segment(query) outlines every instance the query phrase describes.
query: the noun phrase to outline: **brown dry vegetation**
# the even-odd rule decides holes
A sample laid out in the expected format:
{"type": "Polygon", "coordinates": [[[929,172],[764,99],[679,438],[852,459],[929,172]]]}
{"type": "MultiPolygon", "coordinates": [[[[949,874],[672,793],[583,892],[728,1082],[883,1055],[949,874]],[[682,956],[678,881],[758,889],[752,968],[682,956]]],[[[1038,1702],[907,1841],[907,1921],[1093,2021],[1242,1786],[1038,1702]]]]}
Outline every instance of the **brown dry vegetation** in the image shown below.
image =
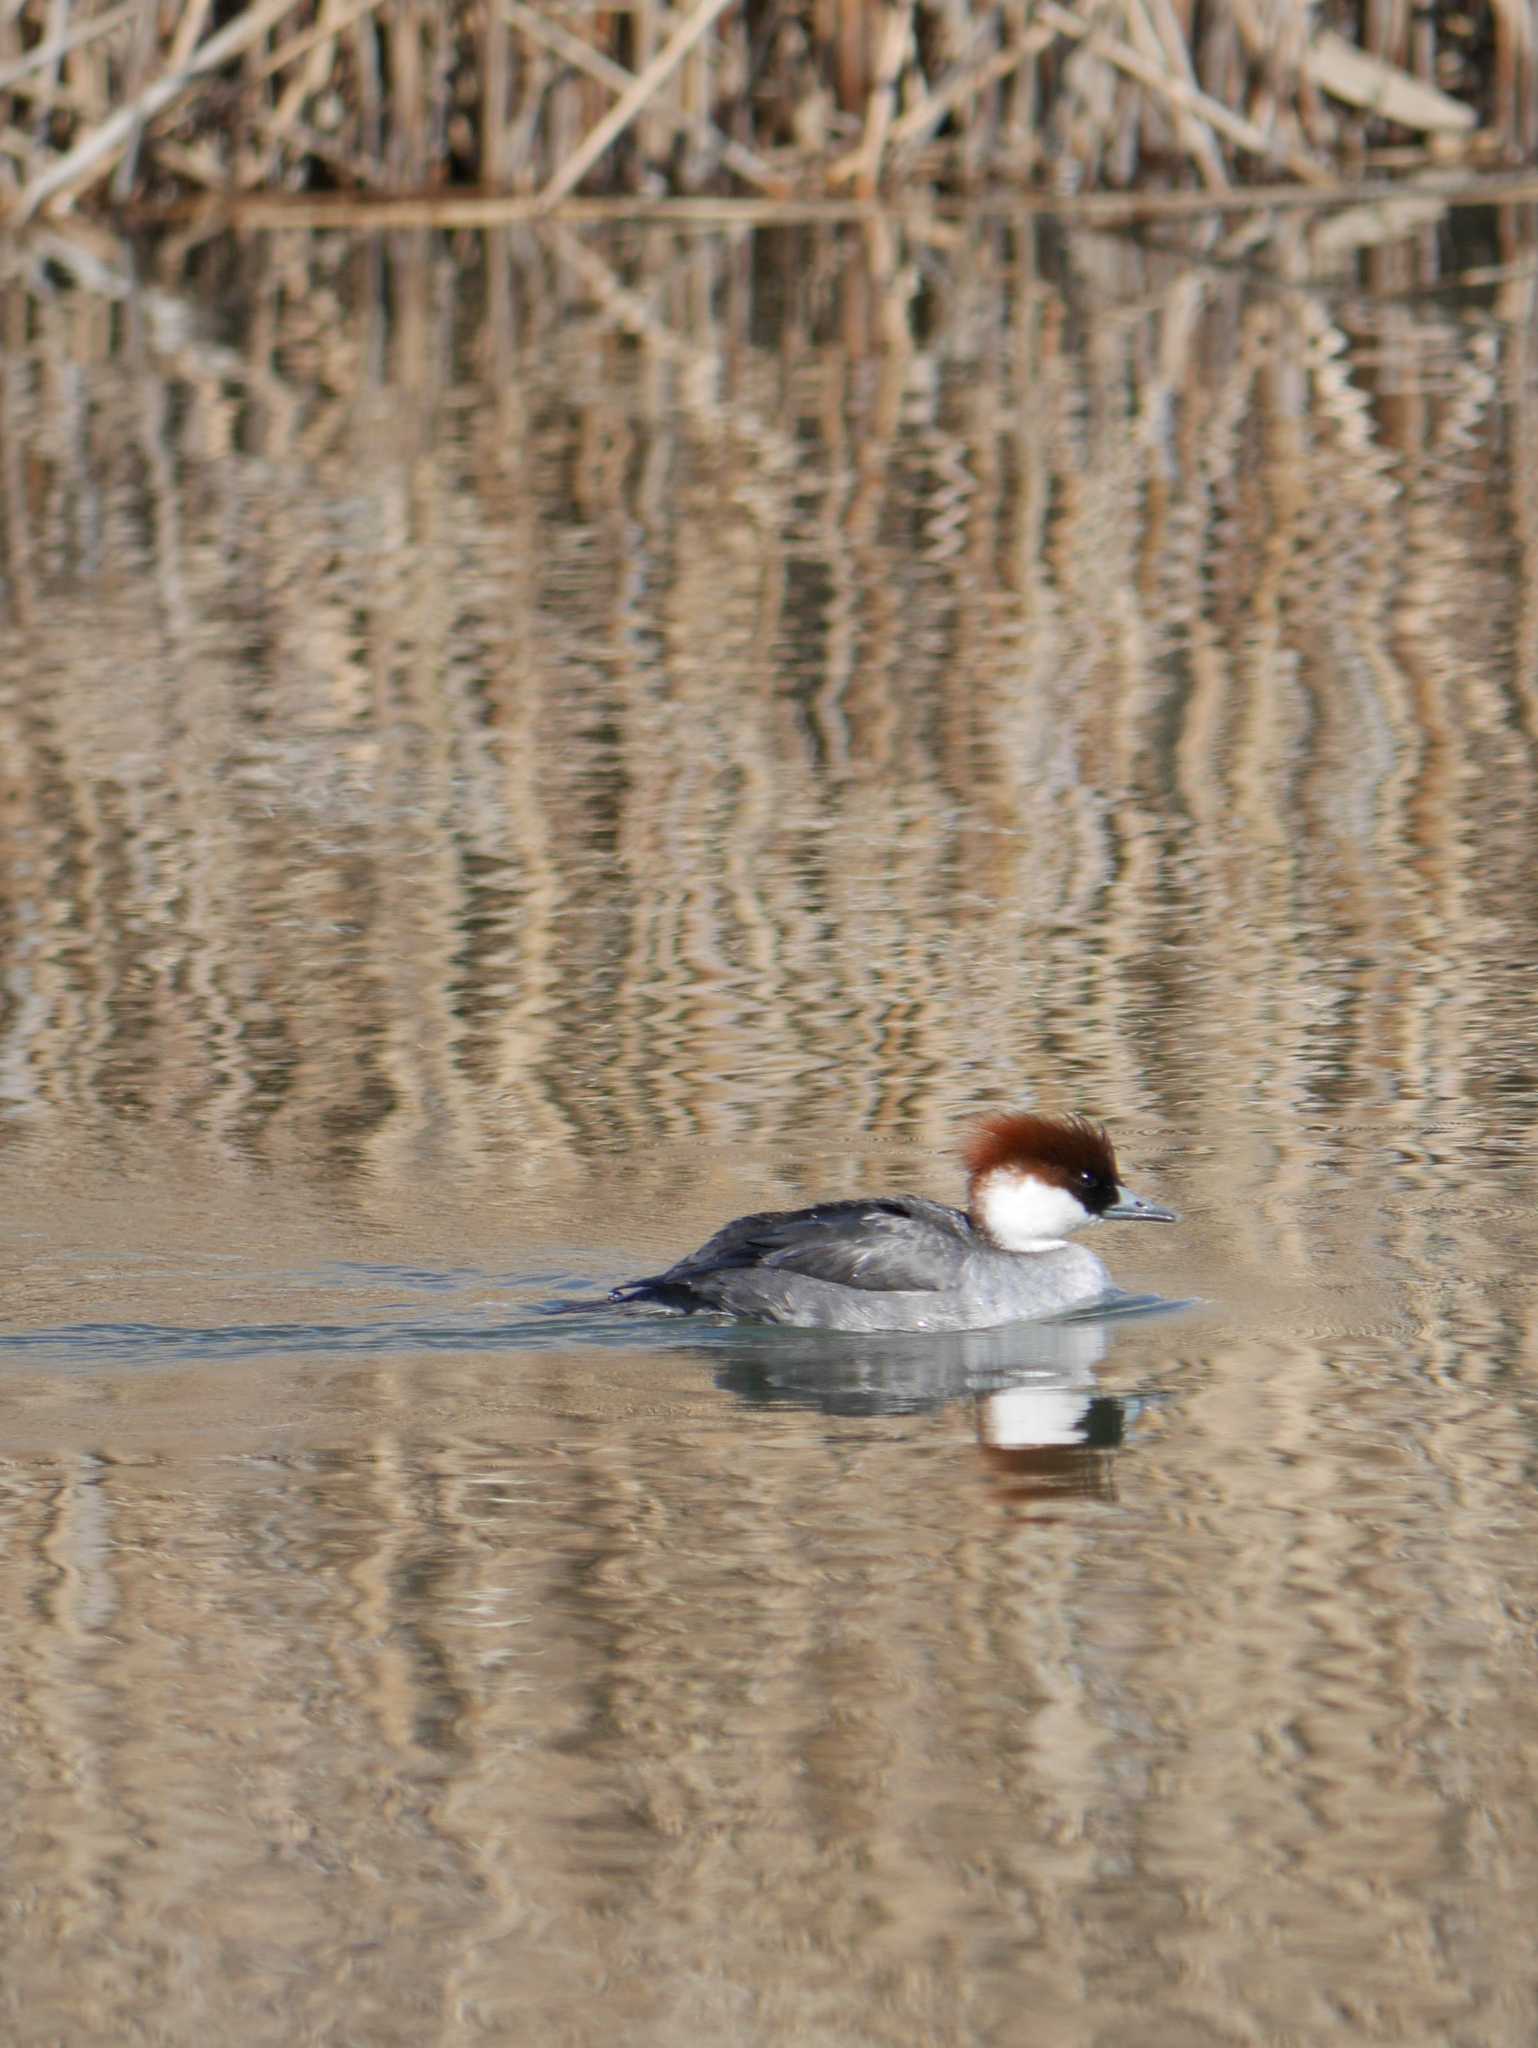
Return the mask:
{"type": "Polygon", "coordinates": [[[538,0],[260,0],[224,8],[205,0],[22,0],[0,19],[0,201],[13,220],[84,199],[114,209],[271,193],[368,197],[473,191],[547,208],[580,191],[642,200],[701,195],[822,203],[887,193],[1195,187],[1213,196],[1260,177],[1328,187],[1367,168],[1480,167],[1529,161],[1538,133],[1533,10],[1527,0],[1431,9],[1400,0],[1312,8],[1296,0],[1006,0],[997,5],[829,0],[788,8],[708,0],[675,10],[656,0],[603,9],[538,0]]]}

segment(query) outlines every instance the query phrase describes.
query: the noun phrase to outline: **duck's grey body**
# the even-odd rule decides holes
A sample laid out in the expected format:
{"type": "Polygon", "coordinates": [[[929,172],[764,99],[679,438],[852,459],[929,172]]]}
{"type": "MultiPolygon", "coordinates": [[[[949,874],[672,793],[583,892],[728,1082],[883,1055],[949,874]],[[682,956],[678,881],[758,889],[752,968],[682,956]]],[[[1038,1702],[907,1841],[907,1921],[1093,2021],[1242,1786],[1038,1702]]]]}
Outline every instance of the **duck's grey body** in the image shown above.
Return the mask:
{"type": "Polygon", "coordinates": [[[1088,1250],[1060,1241],[1027,1251],[1004,1251],[988,1243],[963,1211],[913,1196],[827,1202],[799,1210],[758,1214],[737,1219],[667,1271],[615,1289],[613,1301],[647,1303],[680,1312],[715,1311],[772,1323],[858,1332],[978,1330],[1050,1316],[1114,1293],[1105,1266],[1088,1250]]]}

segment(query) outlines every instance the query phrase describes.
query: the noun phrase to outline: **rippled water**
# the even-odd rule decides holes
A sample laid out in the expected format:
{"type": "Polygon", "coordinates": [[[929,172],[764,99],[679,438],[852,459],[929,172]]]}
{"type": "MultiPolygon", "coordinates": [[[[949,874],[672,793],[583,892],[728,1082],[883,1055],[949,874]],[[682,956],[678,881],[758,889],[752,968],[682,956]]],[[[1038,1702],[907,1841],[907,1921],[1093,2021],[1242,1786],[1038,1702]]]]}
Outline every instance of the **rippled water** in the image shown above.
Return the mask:
{"type": "Polygon", "coordinates": [[[1523,2043],[1538,2029],[1529,1929],[1538,1844],[1533,983],[1538,390],[1525,223],[1505,223],[1459,290],[1363,225],[1191,230],[1179,251],[1032,228],[353,244],[318,236],[166,252],[137,279],[124,252],[59,248],[3,283],[0,710],[0,1517],[8,1560],[0,1630],[0,1998],[8,2041],[855,2043],[1523,2043]],[[601,1297],[744,1209],[866,1189],[958,1195],[955,1142],[977,1110],[1027,1100],[1105,1114],[1132,1184],[1181,1208],[1180,1229],[1098,1234],[1119,1282],[1194,1305],[1106,1323],[881,1341],[615,1316],[601,1297]]]}

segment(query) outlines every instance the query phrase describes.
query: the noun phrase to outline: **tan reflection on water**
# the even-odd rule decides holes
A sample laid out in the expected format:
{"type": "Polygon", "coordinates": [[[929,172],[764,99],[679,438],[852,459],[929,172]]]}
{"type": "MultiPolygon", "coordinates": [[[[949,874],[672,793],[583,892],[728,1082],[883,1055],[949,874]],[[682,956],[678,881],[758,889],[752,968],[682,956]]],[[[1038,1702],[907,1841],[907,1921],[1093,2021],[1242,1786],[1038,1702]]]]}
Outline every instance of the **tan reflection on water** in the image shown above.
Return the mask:
{"type": "Polygon", "coordinates": [[[5,1763],[8,1887],[35,1897],[11,1942],[19,2040],[110,2039],[125,2013],[155,2013],[167,2039],[533,2040],[1016,2039],[1022,2003],[1041,2039],[1331,2040],[1351,2009],[1361,2038],[1520,2040],[1532,2014],[1518,1981],[1534,1878],[1534,1746],[1523,1736],[1536,1595],[1531,1533],[1509,1518],[1531,1440],[1510,1416],[1432,1393],[1426,1445],[1404,1442],[1403,1394],[1337,1381],[1288,1442],[1288,1383],[1310,1360],[1281,1345],[1248,1382],[1251,1432],[1236,1437],[1204,1367],[1153,1441],[1122,1457],[1119,1508],[1025,1520],[979,1494],[967,1412],[848,1422],[792,1410],[735,1415],[688,1354],[614,1364],[580,1349],[541,1360],[411,1358],[360,1371],[181,1372],[138,1379],[106,1421],[93,1395],[19,1377],[8,1389],[5,1763]]]}
{"type": "Polygon", "coordinates": [[[1535,552],[1538,429],[1530,278],[1513,262],[1495,292],[1378,294],[1411,276],[1388,250],[1348,270],[1301,226],[1188,263],[1107,239],[935,228],[928,236],[496,240],[359,246],[303,237],[193,252],[187,279],[119,295],[109,248],[1,286],[0,1055],[9,1324],[0,1369],[8,2039],[527,2040],[1156,2043],[1533,2039],[1538,2012],[1525,1955],[1534,1863],[1531,1201],[1535,552]],[[882,1356],[853,1368],[841,1407],[792,1351],[412,1344],[365,1364],[255,1343],[218,1361],[27,1352],[16,1339],[77,1324],[355,1330],[401,1294],[363,1271],[464,1270],[465,1328],[506,1322],[543,1273],[631,1270],[733,1210],[884,1181],[945,1193],[957,1120],[1028,1091],[1113,1117],[1143,1181],[1188,1209],[1184,1230],[1109,1253],[1128,1281],[1213,1295],[1207,1319],[1124,1331],[1093,1381],[1129,1428],[1078,1446],[1060,1409],[882,1356]]]}

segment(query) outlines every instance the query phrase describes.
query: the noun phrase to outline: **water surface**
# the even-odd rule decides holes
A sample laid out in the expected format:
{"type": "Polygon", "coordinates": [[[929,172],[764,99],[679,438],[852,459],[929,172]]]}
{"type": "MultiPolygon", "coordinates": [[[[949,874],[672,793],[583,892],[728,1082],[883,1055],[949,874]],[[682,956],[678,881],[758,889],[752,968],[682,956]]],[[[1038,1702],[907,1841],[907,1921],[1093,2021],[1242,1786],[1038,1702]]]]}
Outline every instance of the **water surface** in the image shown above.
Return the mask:
{"type": "Polygon", "coordinates": [[[8,2041],[847,2043],[1530,2043],[1538,2021],[1528,1922],[1538,1872],[1533,1151],[1535,326],[1519,221],[1450,289],[1433,234],[1192,228],[1180,248],[984,223],[831,235],[327,239],[60,253],[9,278],[0,377],[0,959],[0,1517],[6,1541],[0,1692],[8,2041]],[[1119,1282],[1201,1305],[1098,1327],[881,1342],[611,1316],[601,1295],[747,1209],[866,1190],[959,1194],[955,1147],[971,1115],[1026,1101],[1105,1115],[1132,1184],[1181,1208],[1180,1229],[1098,1234],[1119,1282]]]}

